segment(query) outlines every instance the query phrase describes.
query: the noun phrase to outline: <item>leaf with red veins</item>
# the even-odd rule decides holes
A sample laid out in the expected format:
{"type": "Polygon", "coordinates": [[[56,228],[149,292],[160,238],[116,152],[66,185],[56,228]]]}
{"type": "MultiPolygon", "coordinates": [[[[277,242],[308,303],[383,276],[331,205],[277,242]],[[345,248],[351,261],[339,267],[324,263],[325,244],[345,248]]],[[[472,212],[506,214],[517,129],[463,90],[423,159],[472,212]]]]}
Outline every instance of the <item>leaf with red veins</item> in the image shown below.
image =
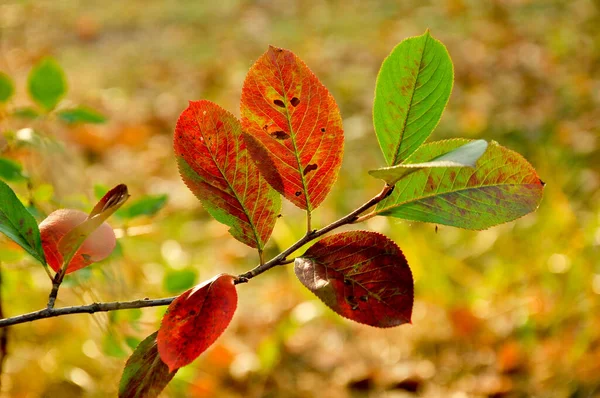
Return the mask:
{"type": "Polygon", "coordinates": [[[206,210],[218,221],[229,226],[232,236],[248,246],[262,250],[273,230],[281,204],[280,197],[267,183],[250,157],[243,138],[240,123],[232,114],[210,101],[203,100],[189,103],[189,107],[180,116],[175,129],[174,148],[182,178],[191,191],[198,197],[206,210]]]}
{"type": "Polygon", "coordinates": [[[248,146],[254,160],[269,183],[280,193],[298,207],[307,210],[313,210],[321,204],[331,189],[340,169],[343,153],[343,133],[342,122],[338,107],[332,95],[305,64],[291,51],[270,46],[266,53],[262,55],[250,69],[243,85],[241,103],[242,126],[248,146]]]}
{"type": "Polygon", "coordinates": [[[237,293],[234,283],[235,277],[231,275],[221,274],[183,293],[171,303],[163,319],[157,336],[158,348],[161,358],[168,366],[171,372],[190,363],[214,343],[230,323],[237,306],[237,293]]]}
{"type": "Polygon", "coordinates": [[[307,250],[305,254],[295,260],[295,272],[300,281],[329,307],[342,316],[360,323],[383,328],[396,326],[411,322],[414,293],[412,274],[404,256],[396,244],[385,236],[375,232],[359,231],[351,231],[325,237],[307,250]]]}

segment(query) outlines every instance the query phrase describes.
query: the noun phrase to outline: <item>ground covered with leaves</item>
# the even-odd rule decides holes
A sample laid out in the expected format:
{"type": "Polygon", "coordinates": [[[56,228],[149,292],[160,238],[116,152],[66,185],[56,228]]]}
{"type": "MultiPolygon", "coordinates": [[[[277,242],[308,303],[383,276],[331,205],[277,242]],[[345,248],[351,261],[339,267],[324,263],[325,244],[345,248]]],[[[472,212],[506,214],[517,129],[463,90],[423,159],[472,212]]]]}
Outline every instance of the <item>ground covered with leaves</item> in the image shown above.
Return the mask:
{"type": "MultiPolygon", "coordinates": [[[[230,237],[226,227],[210,217],[180,179],[173,149],[173,132],[177,118],[191,100],[210,99],[239,116],[240,90],[247,71],[270,44],[295,51],[330,90],[342,111],[346,148],[338,182],[312,218],[318,228],[348,213],[379,191],[381,183],[366,172],[383,164],[371,119],[376,74],[384,57],[405,37],[420,35],[427,28],[446,45],[454,63],[455,85],[434,139],[461,137],[494,140],[526,157],[547,185],[539,211],[516,221],[479,232],[375,217],[365,227],[389,236],[402,248],[415,277],[415,303],[411,325],[379,330],[341,319],[296,281],[292,266],[276,268],[238,288],[239,306],[231,325],[210,350],[178,372],[163,394],[169,397],[589,397],[600,396],[600,153],[598,120],[600,116],[600,8],[594,1],[522,0],[476,2],[467,0],[350,2],[194,1],[60,2],[7,0],[0,5],[0,70],[15,80],[14,108],[32,106],[26,88],[28,72],[40,59],[52,55],[65,71],[70,90],[61,104],[66,109],[81,103],[107,117],[104,124],[77,124],[63,118],[0,117],[0,156],[21,163],[28,178],[2,174],[21,197],[29,200],[41,218],[62,206],[88,211],[108,187],[126,183],[133,200],[148,200],[118,213],[109,223],[120,231],[117,248],[109,258],[68,277],[58,297],[58,305],[172,296],[221,272],[240,274],[256,265],[256,252],[230,237]]],[[[114,397],[126,358],[141,341],[158,327],[164,307],[92,315],[72,315],[10,327],[1,377],[1,395],[8,397],[114,397]]],[[[2,315],[11,316],[45,307],[50,283],[45,272],[18,247],[1,237],[0,244],[2,315]]],[[[303,212],[286,202],[265,253],[268,259],[301,237],[305,227],[303,212]]]]}

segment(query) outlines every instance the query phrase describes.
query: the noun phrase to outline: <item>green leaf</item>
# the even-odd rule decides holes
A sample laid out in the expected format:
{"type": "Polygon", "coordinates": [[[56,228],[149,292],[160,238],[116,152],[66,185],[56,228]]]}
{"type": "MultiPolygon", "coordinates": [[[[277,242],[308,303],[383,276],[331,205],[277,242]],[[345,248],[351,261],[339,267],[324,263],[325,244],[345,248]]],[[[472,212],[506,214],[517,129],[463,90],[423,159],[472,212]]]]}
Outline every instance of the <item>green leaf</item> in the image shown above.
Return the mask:
{"type": "Polygon", "coordinates": [[[162,209],[166,203],[168,199],[168,195],[164,194],[160,195],[148,195],[141,198],[132,203],[131,205],[121,211],[120,216],[124,218],[129,218],[129,219],[143,215],[152,216],[162,209]]]}
{"type": "Polygon", "coordinates": [[[170,372],[167,366],[161,359],[157,349],[156,337],[158,332],[155,332],[142,341],[137,347],[131,357],[127,360],[119,386],[118,398],[148,398],[157,397],[170,381],[177,371],[170,372]]]}
{"type": "Polygon", "coordinates": [[[474,168],[477,161],[484,153],[487,148],[488,144],[485,140],[478,140],[468,143],[436,158],[431,161],[422,163],[410,163],[411,159],[406,160],[409,163],[404,163],[394,166],[369,171],[370,175],[383,180],[390,185],[393,185],[400,180],[410,174],[422,168],[447,167],[469,167],[474,168]]]}
{"type": "MultiPolygon", "coordinates": [[[[502,223],[514,220],[536,209],[541,199],[544,185],[531,165],[520,155],[499,145],[495,142],[491,142],[483,156],[478,161],[475,168],[424,168],[399,181],[391,195],[378,204],[375,210],[376,214],[401,218],[410,220],[435,223],[470,229],[484,229],[502,223]]],[[[465,139],[455,139],[430,143],[420,147],[409,160],[415,163],[428,162],[463,145],[470,141],[465,139]]]]}
{"type": "Polygon", "coordinates": [[[106,122],[106,117],[94,110],[84,107],[76,107],[78,108],[67,109],[57,112],[58,117],[65,122],[70,124],[85,123],[89,123],[100,124],[106,122]]]}
{"type": "Polygon", "coordinates": [[[179,293],[188,289],[194,286],[197,276],[197,272],[192,269],[185,269],[181,270],[177,270],[168,272],[165,276],[163,280],[163,286],[167,293],[172,294],[179,293]]]}
{"type": "Polygon", "coordinates": [[[34,66],[29,75],[28,82],[28,90],[32,99],[46,111],[51,111],[66,93],[67,87],[65,76],[63,70],[55,60],[51,58],[45,58],[34,66]]]}
{"type": "Polygon", "coordinates": [[[18,163],[10,159],[6,158],[0,157],[0,179],[7,181],[22,181],[28,178],[22,174],[22,166],[18,163]]]}
{"type": "Polygon", "coordinates": [[[4,103],[8,101],[14,93],[14,84],[11,78],[6,74],[0,71],[0,103],[4,103]]]}
{"type": "Polygon", "coordinates": [[[44,266],[46,262],[41,242],[40,233],[36,221],[19,200],[9,186],[0,180],[0,231],[24,249],[44,266]]]}
{"type": "Polygon", "coordinates": [[[31,107],[21,107],[23,108],[18,108],[14,110],[12,114],[13,116],[25,119],[35,119],[40,116],[39,112],[33,108],[31,107]]]}
{"type": "Polygon", "coordinates": [[[428,30],[423,35],[407,39],[400,43],[383,62],[377,78],[373,111],[374,126],[378,141],[388,165],[396,165],[407,159],[426,139],[437,125],[451,93],[453,82],[453,65],[445,46],[430,35],[428,30]]]}

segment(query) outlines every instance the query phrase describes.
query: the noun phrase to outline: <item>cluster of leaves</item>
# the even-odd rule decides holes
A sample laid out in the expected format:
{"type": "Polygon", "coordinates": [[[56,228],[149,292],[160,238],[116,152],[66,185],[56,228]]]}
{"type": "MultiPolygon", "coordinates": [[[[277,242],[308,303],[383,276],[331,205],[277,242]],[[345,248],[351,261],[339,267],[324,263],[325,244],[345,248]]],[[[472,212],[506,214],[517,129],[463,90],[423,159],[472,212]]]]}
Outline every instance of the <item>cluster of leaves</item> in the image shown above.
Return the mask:
{"type": "MultiPolygon", "coordinates": [[[[67,93],[68,87],[64,71],[53,58],[47,57],[39,61],[30,71],[27,82],[27,91],[35,106],[20,107],[11,111],[8,115],[29,119],[34,119],[46,114],[55,113],[58,119],[69,124],[78,123],[103,123],[107,120],[102,114],[88,107],[80,106],[55,110],[67,93]]],[[[7,74],[0,72],[0,104],[3,106],[10,101],[15,92],[15,86],[12,80],[7,74]]]]}
{"type": "MultiPolygon", "coordinates": [[[[373,113],[375,132],[387,166],[368,172],[385,183],[380,193],[348,215],[321,229],[313,229],[311,215],[330,193],[342,164],[344,139],[341,116],[333,96],[303,62],[290,51],[271,46],[249,70],[242,89],[241,120],[211,101],[192,101],[179,118],[174,133],[174,149],[182,179],[214,218],[229,227],[232,237],[258,251],[259,266],[239,276],[221,274],[181,294],[170,305],[159,330],[142,341],[127,362],[119,388],[120,397],[157,396],[180,368],[190,363],[216,341],[230,323],[237,306],[237,285],[275,266],[293,262],[298,280],[338,314],[351,320],[375,327],[392,327],[411,322],[414,293],[411,270],[400,248],[386,236],[371,231],[351,231],[320,237],[342,225],[361,222],[378,215],[479,230],[523,216],[538,207],[544,185],[530,164],[522,156],[491,141],[458,139],[424,143],[439,122],[453,86],[453,65],[445,47],[428,33],[402,41],[383,62],[377,79],[373,113]],[[263,253],[280,213],[281,195],[307,214],[306,236],[275,257],[265,262],[263,253]],[[321,237],[299,257],[288,258],[298,249],[321,237]]],[[[109,255],[115,244],[114,231],[104,222],[112,213],[124,219],[157,212],[168,199],[163,195],[144,198],[117,212],[129,196],[123,184],[108,191],[89,214],[70,209],[57,210],[39,225],[6,184],[0,181],[0,231],[23,247],[29,254],[55,271],[49,305],[51,309],[64,274],[73,272],[109,255]]],[[[63,73],[55,62],[47,58],[31,70],[28,85],[30,95],[41,111],[52,113],[67,90],[63,73]]],[[[85,108],[57,110],[55,115],[67,122],[101,122],[104,118],[85,108]]],[[[0,74],[0,102],[5,103],[14,93],[12,81],[0,74]]],[[[37,109],[12,113],[37,117],[37,109]]],[[[107,189],[96,186],[97,194],[107,189]]]]}
{"type": "MultiPolygon", "coordinates": [[[[303,62],[293,52],[271,46],[250,69],[243,85],[241,103],[241,121],[216,104],[205,100],[191,102],[181,115],[175,128],[174,147],[182,179],[214,218],[230,227],[229,231],[235,239],[259,251],[260,266],[241,276],[221,274],[183,293],[170,305],[159,330],[141,343],[126,364],[120,387],[120,396],[155,396],[164,388],[179,368],[188,364],[209,347],[227,327],[235,312],[237,298],[236,285],[275,265],[287,263],[291,249],[264,263],[263,251],[278,218],[282,196],[307,213],[307,233],[298,246],[313,240],[339,225],[358,222],[380,215],[474,229],[482,229],[513,220],[536,209],[541,198],[544,185],[530,164],[518,154],[492,142],[461,139],[424,143],[439,121],[449,98],[453,82],[453,65],[445,47],[427,32],[421,36],[407,39],[398,45],[383,63],[377,79],[373,112],[375,132],[388,167],[369,172],[386,183],[381,194],[354,213],[321,230],[312,230],[311,214],[323,201],[332,188],[340,168],[343,154],[343,133],[340,113],[333,97],[303,62]],[[358,215],[374,206],[370,213],[358,215]]],[[[326,236],[294,260],[296,274],[300,281],[334,311],[351,320],[377,327],[391,327],[410,322],[413,302],[413,280],[407,261],[396,244],[381,234],[365,231],[352,231],[326,236]]]]}

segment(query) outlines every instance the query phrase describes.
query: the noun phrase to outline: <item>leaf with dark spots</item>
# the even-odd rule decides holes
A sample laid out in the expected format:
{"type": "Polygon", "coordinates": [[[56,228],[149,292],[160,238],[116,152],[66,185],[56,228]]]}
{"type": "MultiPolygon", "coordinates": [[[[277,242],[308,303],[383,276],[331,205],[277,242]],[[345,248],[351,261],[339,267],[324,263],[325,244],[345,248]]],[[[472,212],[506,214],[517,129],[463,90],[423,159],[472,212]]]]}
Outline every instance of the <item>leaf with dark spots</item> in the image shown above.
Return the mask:
{"type": "Polygon", "coordinates": [[[305,254],[295,259],[295,273],[301,282],[335,312],[354,321],[377,327],[391,327],[411,322],[414,293],[412,274],[404,256],[396,244],[385,236],[374,232],[360,231],[351,231],[325,237],[307,250],[305,254]]]}
{"type": "Polygon", "coordinates": [[[331,189],[341,166],[343,150],[343,133],[341,117],[337,105],[329,92],[307,66],[294,54],[287,50],[270,47],[268,51],[259,58],[249,71],[242,90],[241,106],[242,124],[248,148],[261,171],[271,186],[298,207],[311,211],[321,204],[331,189]],[[304,171],[310,163],[320,164],[319,169],[305,175],[304,171]],[[290,138],[274,136],[273,132],[283,131],[290,138]]]}
{"type": "Polygon", "coordinates": [[[234,284],[235,276],[221,274],[185,292],[172,302],[163,318],[157,339],[159,355],[168,366],[170,371],[175,370],[190,363],[214,343],[230,323],[237,306],[237,292],[234,284]]]}
{"type": "Polygon", "coordinates": [[[318,165],[313,163],[306,166],[303,173],[305,175],[312,171],[316,170],[318,169],[318,165]]]}
{"type": "Polygon", "coordinates": [[[423,35],[406,39],[399,44],[383,62],[377,78],[373,111],[374,128],[382,151],[388,165],[393,166],[403,162],[424,142],[437,125],[451,93],[453,82],[453,65],[445,46],[430,35],[428,30],[423,35]]]}
{"type": "Polygon", "coordinates": [[[37,260],[44,265],[46,265],[46,260],[42,246],[40,234],[36,220],[23,205],[9,186],[0,180],[0,231],[24,249],[37,260]]]}
{"type": "Polygon", "coordinates": [[[272,233],[281,204],[280,197],[268,184],[251,158],[244,139],[239,121],[230,113],[210,101],[190,102],[189,106],[180,116],[175,129],[174,147],[182,178],[191,191],[198,197],[206,210],[218,221],[230,227],[229,232],[239,241],[251,247],[262,250],[272,233]]]}
{"type": "Polygon", "coordinates": [[[154,332],[140,343],[126,363],[121,379],[119,387],[119,398],[153,398],[158,396],[175,375],[177,370],[170,372],[168,367],[161,359],[159,355],[156,340],[158,332],[154,332]]]}
{"type": "Polygon", "coordinates": [[[279,130],[272,133],[270,133],[270,135],[279,140],[283,140],[291,138],[289,137],[291,136],[282,131],[279,130]]]}
{"type": "MultiPolygon", "coordinates": [[[[450,168],[426,168],[420,169],[397,182],[393,193],[378,204],[375,210],[376,214],[416,221],[428,222],[478,230],[514,220],[535,210],[541,201],[544,187],[533,167],[520,155],[499,145],[495,142],[491,142],[486,151],[479,159],[474,168],[450,168]]],[[[424,163],[450,152],[472,141],[465,139],[455,139],[429,143],[422,146],[408,159],[409,163],[424,163]]]]}

